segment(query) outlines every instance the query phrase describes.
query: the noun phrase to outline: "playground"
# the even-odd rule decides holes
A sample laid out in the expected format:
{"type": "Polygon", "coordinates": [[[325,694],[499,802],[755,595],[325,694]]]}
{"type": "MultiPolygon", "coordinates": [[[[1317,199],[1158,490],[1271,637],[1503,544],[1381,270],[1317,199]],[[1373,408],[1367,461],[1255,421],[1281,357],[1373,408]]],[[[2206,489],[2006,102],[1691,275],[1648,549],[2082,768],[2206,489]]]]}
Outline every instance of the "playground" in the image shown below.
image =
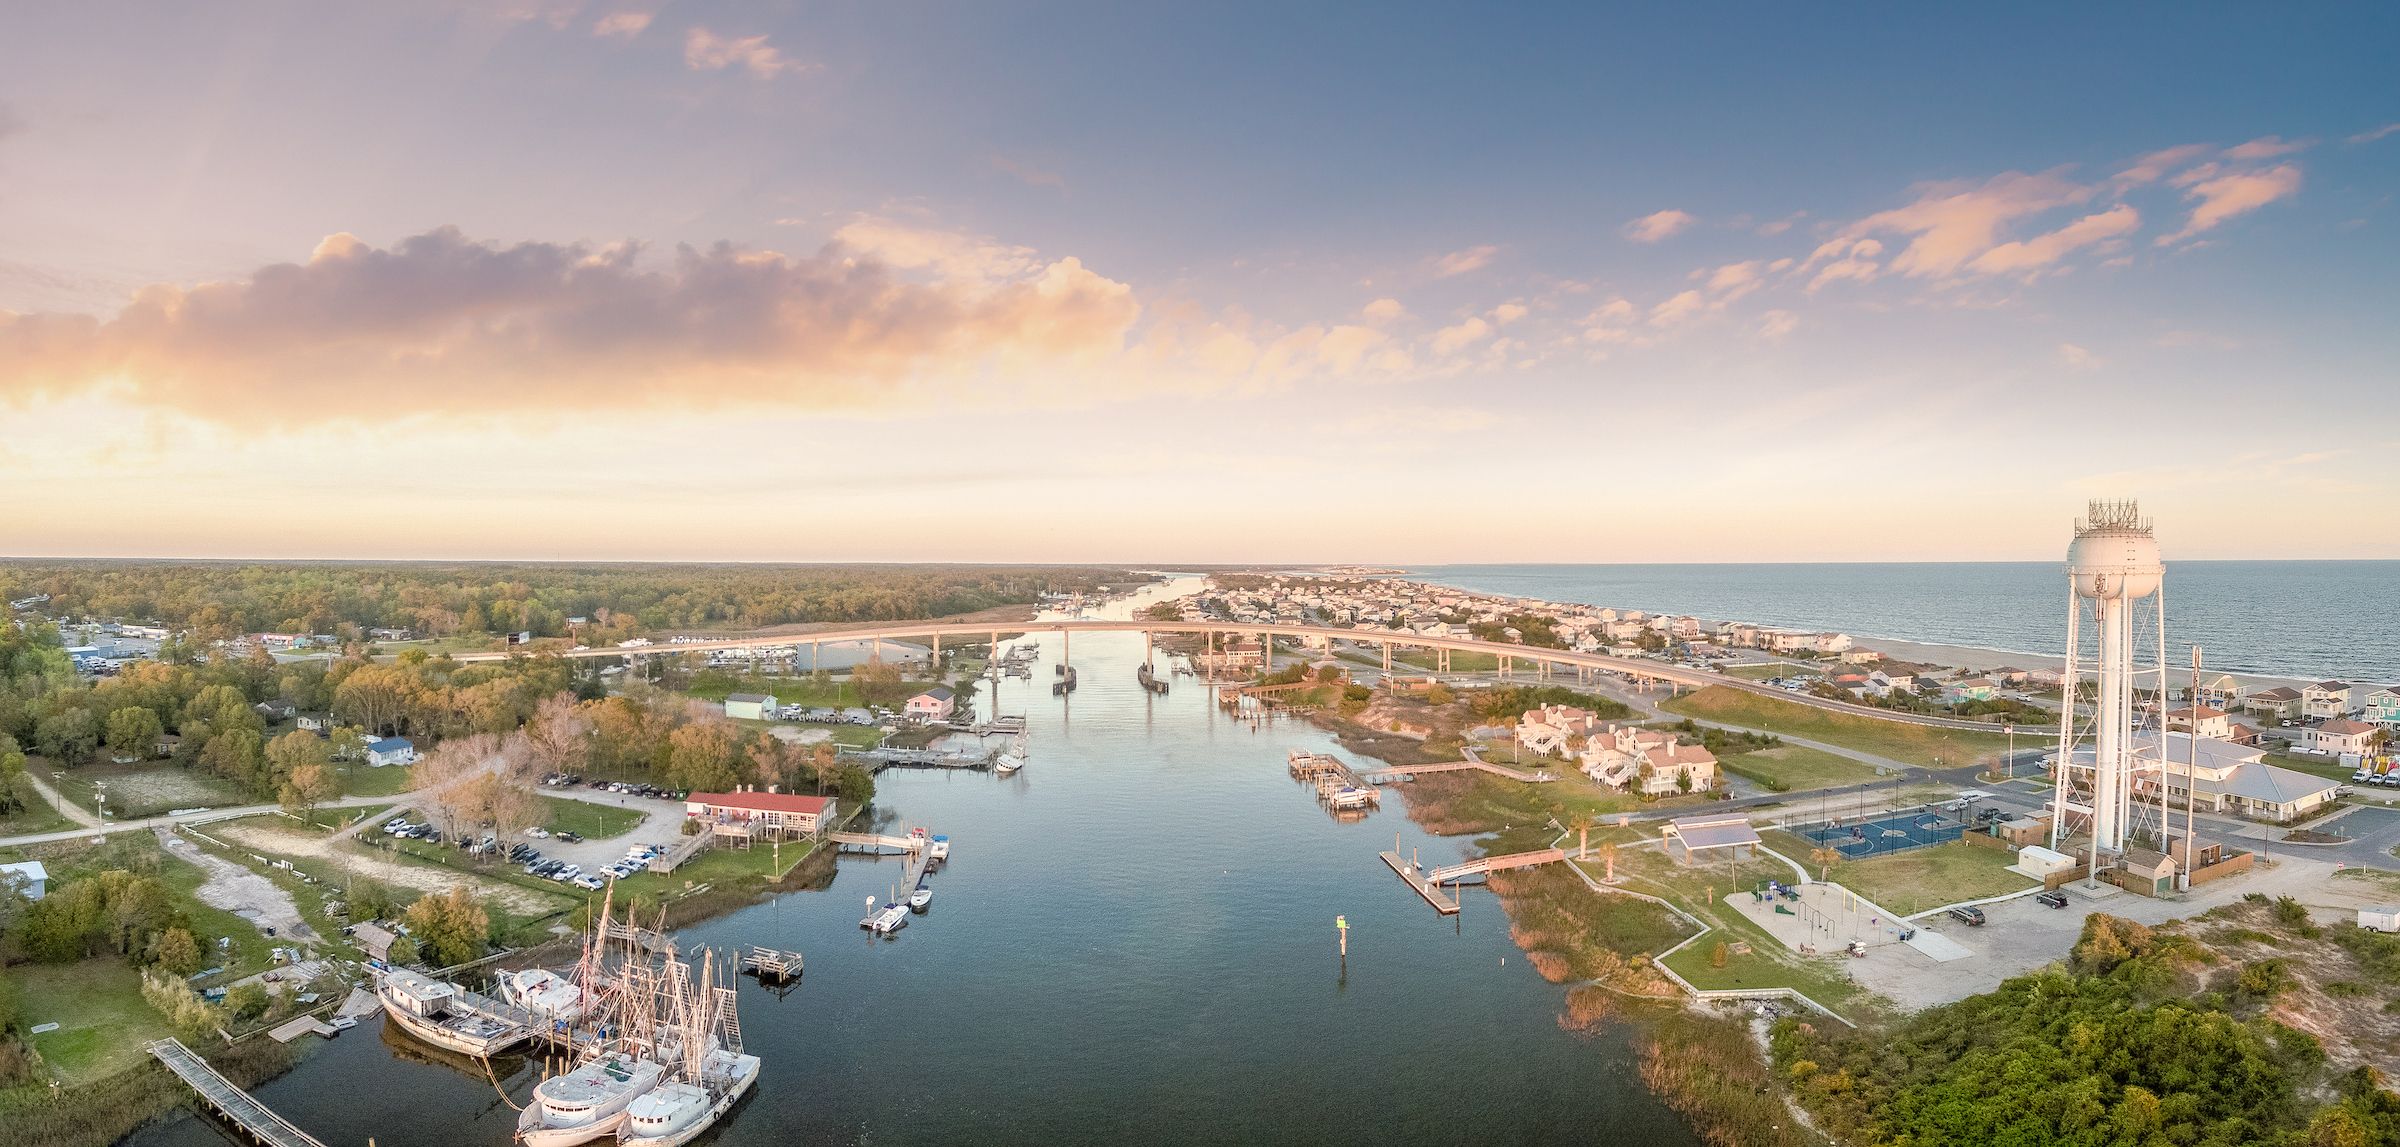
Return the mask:
{"type": "Polygon", "coordinates": [[[1962,839],[1967,826],[1931,806],[1884,814],[1868,819],[1846,822],[1838,818],[1795,828],[1791,830],[1818,848],[1833,848],[1846,858],[1853,860],[1962,839]]]}

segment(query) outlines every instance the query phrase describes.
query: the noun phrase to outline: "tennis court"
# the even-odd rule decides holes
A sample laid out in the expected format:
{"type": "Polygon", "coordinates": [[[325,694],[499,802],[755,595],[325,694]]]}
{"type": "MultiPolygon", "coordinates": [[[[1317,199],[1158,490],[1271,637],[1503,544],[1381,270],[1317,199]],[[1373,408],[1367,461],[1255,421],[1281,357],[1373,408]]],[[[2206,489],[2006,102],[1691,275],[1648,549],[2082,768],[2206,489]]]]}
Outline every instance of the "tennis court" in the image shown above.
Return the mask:
{"type": "Polygon", "coordinates": [[[1793,830],[1819,847],[1832,847],[1846,857],[1854,859],[1957,840],[1963,836],[1966,825],[1929,808],[1888,814],[1865,820],[1846,822],[1838,819],[1801,827],[1793,830]]]}

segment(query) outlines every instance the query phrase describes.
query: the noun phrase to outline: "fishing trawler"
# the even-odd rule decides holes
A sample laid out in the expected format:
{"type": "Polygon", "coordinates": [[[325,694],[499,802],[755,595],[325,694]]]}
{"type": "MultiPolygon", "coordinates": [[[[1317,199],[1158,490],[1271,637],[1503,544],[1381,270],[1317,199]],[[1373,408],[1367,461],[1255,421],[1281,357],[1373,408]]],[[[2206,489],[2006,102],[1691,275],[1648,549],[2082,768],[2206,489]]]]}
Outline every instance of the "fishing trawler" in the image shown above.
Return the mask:
{"type": "Polygon", "coordinates": [[[657,1087],[667,1076],[667,1068],[629,1043],[588,1058],[571,1071],[542,1082],[535,1088],[533,1098],[521,1114],[515,1139],[529,1147],[566,1147],[619,1133],[631,1104],[657,1087]]]}
{"type": "Polygon", "coordinates": [[[434,1046],[478,1058],[487,1058],[528,1038],[527,1028],[480,1015],[461,1007],[461,991],[454,986],[414,972],[393,968],[381,970],[376,980],[376,994],[387,1015],[407,1033],[434,1046]]]}
{"type": "Polygon", "coordinates": [[[684,974],[667,976],[673,1024],[662,1030],[662,1037],[671,1033],[678,1051],[673,1078],[632,1101],[618,1130],[620,1147],[680,1147],[706,1133],[757,1081],[762,1061],[742,1051],[735,990],[716,984],[714,956],[705,954],[695,977],[687,964],[670,964],[684,974]]]}
{"type": "Polygon", "coordinates": [[[582,1018],[592,1003],[591,996],[581,985],[545,969],[526,969],[502,973],[498,978],[498,992],[501,999],[556,1025],[571,1026],[582,1018]]]}

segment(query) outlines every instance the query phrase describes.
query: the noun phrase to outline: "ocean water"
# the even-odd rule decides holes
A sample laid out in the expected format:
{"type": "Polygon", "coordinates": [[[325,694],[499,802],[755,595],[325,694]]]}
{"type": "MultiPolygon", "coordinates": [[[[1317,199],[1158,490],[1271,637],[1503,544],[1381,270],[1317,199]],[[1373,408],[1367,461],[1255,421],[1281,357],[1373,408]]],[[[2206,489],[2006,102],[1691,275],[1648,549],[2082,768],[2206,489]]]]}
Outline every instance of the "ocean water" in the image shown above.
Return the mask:
{"type": "MultiPolygon", "coordinates": [[[[1855,636],[1972,646],[2053,657],[2063,653],[2067,591],[2061,562],[1977,563],[1478,565],[1411,567],[1410,578],[1477,591],[1801,628],[1838,630],[1855,636]]],[[[2400,683],[2400,561],[2170,561],[2165,592],[2170,661],[2188,665],[2186,646],[2201,644],[2210,669],[2287,677],[2334,678],[2377,684],[2400,683]]]]}

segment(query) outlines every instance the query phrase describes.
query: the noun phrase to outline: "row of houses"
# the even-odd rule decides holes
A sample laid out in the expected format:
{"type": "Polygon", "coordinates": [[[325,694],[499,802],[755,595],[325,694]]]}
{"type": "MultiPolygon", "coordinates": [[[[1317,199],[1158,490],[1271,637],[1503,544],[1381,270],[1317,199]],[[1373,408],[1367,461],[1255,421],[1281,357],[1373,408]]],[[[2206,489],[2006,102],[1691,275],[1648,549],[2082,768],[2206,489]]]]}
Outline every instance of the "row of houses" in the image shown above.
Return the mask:
{"type": "Polygon", "coordinates": [[[1523,713],[1514,731],[1515,742],[1522,752],[1568,758],[1597,783],[1651,797],[1712,790],[1718,782],[1718,760],[1703,746],[1683,744],[1674,734],[1629,724],[1604,722],[1588,710],[1562,705],[1545,705],[1523,713]]]}
{"type": "Polygon", "coordinates": [[[2400,726],[2400,686],[2363,689],[2341,681],[2321,681],[2297,688],[2278,686],[2243,692],[2226,677],[2222,689],[2204,689],[2202,702],[2219,708],[2238,706],[2243,713],[2269,721],[2331,720],[2358,717],[2371,724],[2387,727],[2400,726]]]}

